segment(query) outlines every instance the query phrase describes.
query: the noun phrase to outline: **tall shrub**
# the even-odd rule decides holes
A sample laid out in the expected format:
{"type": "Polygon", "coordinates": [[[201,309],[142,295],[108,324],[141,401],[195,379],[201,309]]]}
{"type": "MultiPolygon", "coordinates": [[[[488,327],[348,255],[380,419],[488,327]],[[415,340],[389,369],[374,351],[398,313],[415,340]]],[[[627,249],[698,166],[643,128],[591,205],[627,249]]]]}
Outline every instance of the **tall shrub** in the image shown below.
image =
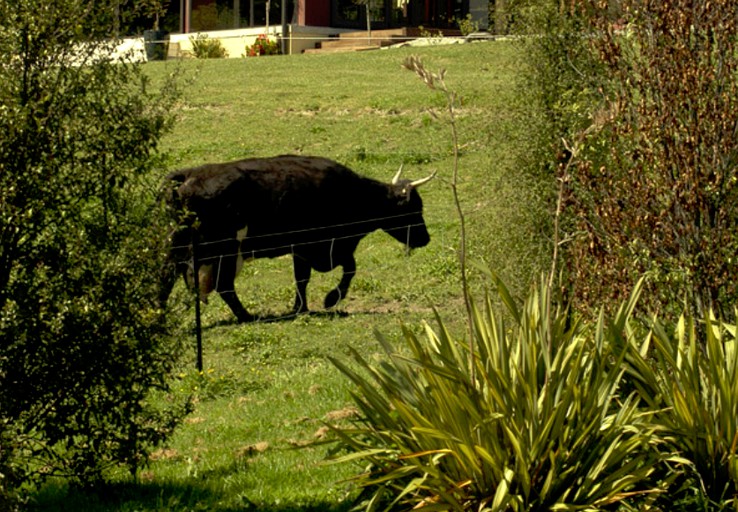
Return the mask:
{"type": "MultiPolygon", "coordinates": [[[[517,40],[528,59],[520,69],[522,78],[519,83],[518,94],[523,100],[518,108],[526,118],[527,151],[518,155],[519,173],[511,178],[519,182],[534,183],[548,211],[541,216],[541,238],[548,241],[543,252],[553,257],[550,275],[558,277],[560,269],[565,271],[560,295],[569,301],[572,291],[571,281],[575,281],[578,273],[574,259],[566,251],[571,245],[571,239],[582,235],[571,207],[576,188],[571,178],[572,167],[577,160],[573,154],[580,148],[583,137],[591,130],[595,113],[604,100],[607,78],[604,66],[593,52],[589,41],[592,30],[591,21],[576,2],[516,0],[506,2],[512,24],[510,29],[519,36],[517,40]]],[[[602,151],[602,147],[596,146],[589,149],[602,151]]]]}
{"type": "Polygon", "coordinates": [[[587,7],[596,31],[590,42],[612,78],[602,128],[594,139],[608,149],[605,159],[585,155],[575,174],[576,181],[585,191],[576,203],[582,229],[587,235],[576,248],[586,289],[600,296],[603,292],[601,273],[608,274],[606,287],[623,289],[638,274],[649,272],[661,304],[686,300],[695,316],[706,316],[710,307],[722,314],[730,314],[738,293],[735,276],[738,272],[738,191],[738,18],[735,3],[725,0],[705,3],[677,0],[670,2],[627,0],[620,2],[617,20],[596,1],[587,7]]]}
{"type": "Polygon", "coordinates": [[[592,52],[590,44],[591,20],[574,3],[555,0],[532,1],[528,0],[511,0],[507,7],[514,21],[513,28],[528,58],[528,66],[521,66],[522,80],[520,94],[535,102],[529,113],[538,122],[528,123],[532,154],[539,160],[529,162],[527,167],[553,176],[556,170],[555,165],[568,158],[562,139],[569,141],[577,139],[580,133],[590,127],[593,110],[601,99],[605,68],[592,52]]]}
{"type": "Polygon", "coordinates": [[[516,4],[535,37],[525,38],[531,51],[533,86],[538,90],[546,129],[540,131],[536,170],[551,169],[551,176],[565,181],[564,200],[568,222],[563,224],[565,239],[572,240],[566,258],[572,290],[579,304],[622,301],[641,274],[650,275],[649,305],[656,309],[687,302],[694,316],[705,316],[710,307],[727,316],[738,296],[735,280],[738,195],[735,188],[738,153],[738,20],[734,3],[727,0],[705,3],[677,0],[672,2],[581,0],[574,2],[521,2],[516,4]]]}
{"type": "Polygon", "coordinates": [[[183,408],[156,409],[146,401],[153,389],[164,389],[178,349],[168,336],[168,325],[157,302],[157,278],[166,226],[158,221],[153,189],[145,178],[155,162],[158,142],[171,120],[172,87],[155,94],[140,67],[123,59],[117,63],[109,56],[114,42],[106,42],[115,23],[116,3],[95,0],[25,1],[0,0],[0,439],[0,486],[8,488],[41,475],[63,474],[87,483],[99,478],[110,464],[123,464],[134,471],[144,460],[149,447],[167,437],[183,408]]]}

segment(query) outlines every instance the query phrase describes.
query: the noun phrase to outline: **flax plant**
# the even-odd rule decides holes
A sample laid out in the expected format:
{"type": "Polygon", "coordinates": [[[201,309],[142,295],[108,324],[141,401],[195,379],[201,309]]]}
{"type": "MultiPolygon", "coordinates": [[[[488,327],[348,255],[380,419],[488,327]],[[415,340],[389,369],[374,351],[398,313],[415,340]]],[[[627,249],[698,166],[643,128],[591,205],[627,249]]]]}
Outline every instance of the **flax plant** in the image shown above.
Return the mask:
{"type": "Polygon", "coordinates": [[[696,490],[705,496],[718,509],[738,510],[738,378],[738,350],[736,346],[736,325],[717,320],[712,313],[702,326],[690,316],[683,315],[671,331],[658,319],[653,320],[652,333],[640,346],[632,346],[627,361],[630,377],[649,410],[659,411],[655,419],[663,430],[662,435],[680,463],[673,471],[687,477],[687,481],[696,481],[696,490]]]}
{"type": "Polygon", "coordinates": [[[624,395],[620,387],[624,374],[621,363],[628,352],[615,350],[620,336],[634,336],[630,320],[639,289],[611,321],[602,316],[591,329],[576,321],[567,321],[567,311],[557,310],[546,316],[549,290],[544,279],[519,308],[503,284],[497,283],[498,292],[507,311],[497,311],[489,298],[483,307],[472,306],[476,355],[471,359],[467,345],[453,337],[438,316],[436,330],[426,325],[424,338],[405,328],[404,337],[409,353],[398,352],[379,335],[389,362],[376,365],[353,353],[362,370],[356,372],[338,360],[333,363],[358,386],[353,398],[365,419],[353,428],[336,431],[349,452],[339,460],[361,461],[365,470],[356,479],[364,491],[364,510],[475,510],[496,511],[553,510],[591,510],[659,492],[649,480],[661,458],[649,414],[639,409],[635,393],[624,395]],[[475,367],[476,379],[470,379],[470,361],[475,367]]]}

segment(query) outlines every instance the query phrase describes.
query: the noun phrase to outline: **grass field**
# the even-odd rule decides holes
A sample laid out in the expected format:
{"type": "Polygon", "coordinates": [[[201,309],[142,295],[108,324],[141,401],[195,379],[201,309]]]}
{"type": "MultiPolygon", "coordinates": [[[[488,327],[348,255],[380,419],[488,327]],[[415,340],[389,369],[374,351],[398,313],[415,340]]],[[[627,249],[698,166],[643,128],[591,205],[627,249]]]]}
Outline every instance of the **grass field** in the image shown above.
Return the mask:
{"type": "MultiPolygon", "coordinates": [[[[34,495],[37,510],[144,511],[237,511],[348,510],[353,493],[349,479],[359,468],[324,463],[332,446],[324,444],[326,424],[349,421],[353,412],[349,384],[328,361],[326,356],[346,357],[350,345],[371,359],[380,355],[372,332],[377,329],[390,339],[398,339],[401,322],[419,331],[424,321],[432,322],[434,308],[463,337],[463,306],[458,267],[458,226],[450,186],[453,153],[443,95],[430,90],[400,65],[409,54],[420,54],[429,70],[447,69],[447,85],[463,100],[457,112],[461,150],[459,188],[468,222],[470,259],[492,267],[520,294],[546,261],[545,216],[540,214],[539,194],[515,168],[526,147],[527,105],[518,93],[517,78],[524,56],[511,42],[499,42],[355,53],[147,64],[154,78],[179,69],[189,81],[174,130],[164,142],[169,168],[247,157],[294,153],[324,156],[337,160],[361,173],[387,182],[402,162],[409,177],[422,177],[437,169],[440,176],[421,190],[432,244],[407,256],[402,246],[382,232],[367,236],[357,251],[358,273],[348,298],[339,307],[341,314],[319,314],[324,295],[338,281],[338,273],[314,274],[309,291],[311,305],[318,313],[287,320],[238,326],[224,303],[215,296],[203,307],[205,372],[199,376],[194,369],[194,309],[181,286],[175,292],[176,312],[181,318],[180,336],[193,346],[182,364],[173,399],[193,394],[197,405],[168,445],[157,451],[134,483],[126,474],[113,475],[113,485],[88,492],[68,490],[63,482],[52,482],[34,495]]],[[[250,312],[270,316],[288,312],[294,292],[290,259],[255,261],[244,268],[237,283],[240,297],[250,312]]],[[[476,272],[471,275],[475,295],[484,293],[484,282],[476,272]]]]}

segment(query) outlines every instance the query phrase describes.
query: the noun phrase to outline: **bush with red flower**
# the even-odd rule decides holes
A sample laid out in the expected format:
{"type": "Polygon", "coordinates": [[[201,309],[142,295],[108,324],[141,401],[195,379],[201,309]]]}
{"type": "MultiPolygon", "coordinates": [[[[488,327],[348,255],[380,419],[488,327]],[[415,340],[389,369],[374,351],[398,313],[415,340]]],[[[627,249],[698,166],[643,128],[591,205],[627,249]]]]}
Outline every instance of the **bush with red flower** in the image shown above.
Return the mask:
{"type": "Polygon", "coordinates": [[[265,34],[260,34],[252,45],[246,47],[246,55],[249,56],[276,55],[280,53],[280,49],[279,45],[276,41],[272,40],[265,34]]]}

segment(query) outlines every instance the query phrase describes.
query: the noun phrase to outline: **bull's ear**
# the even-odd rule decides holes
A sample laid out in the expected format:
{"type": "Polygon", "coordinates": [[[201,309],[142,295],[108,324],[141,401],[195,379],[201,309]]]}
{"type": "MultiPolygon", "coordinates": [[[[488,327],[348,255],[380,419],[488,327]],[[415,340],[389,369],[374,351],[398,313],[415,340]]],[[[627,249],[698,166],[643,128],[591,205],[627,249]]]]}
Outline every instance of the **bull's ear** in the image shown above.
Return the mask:
{"type": "Polygon", "coordinates": [[[424,178],[416,180],[410,183],[409,187],[412,188],[417,188],[432,180],[436,175],[438,170],[434,170],[432,174],[424,178]]]}
{"type": "Polygon", "coordinates": [[[397,172],[394,176],[391,182],[393,186],[394,185],[397,185],[399,181],[400,177],[402,173],[403,167],[404,164],[401,164],[397,172]]]}

